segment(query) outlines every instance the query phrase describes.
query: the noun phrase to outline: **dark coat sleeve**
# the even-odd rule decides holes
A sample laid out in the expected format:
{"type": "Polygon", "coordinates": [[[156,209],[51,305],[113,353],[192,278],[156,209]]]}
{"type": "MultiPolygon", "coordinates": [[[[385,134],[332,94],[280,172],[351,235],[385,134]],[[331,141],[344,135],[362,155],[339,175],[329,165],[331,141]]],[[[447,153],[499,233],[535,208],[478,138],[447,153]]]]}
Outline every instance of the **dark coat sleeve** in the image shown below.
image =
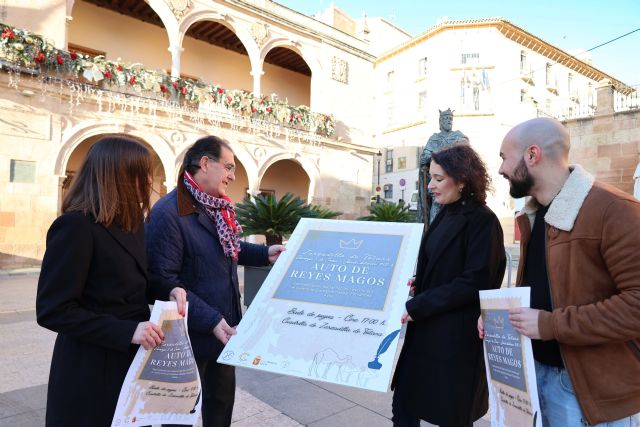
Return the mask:
{"type": "MultiPolygon", "coordinates": [[[[179,286],[183,287],[180,281],[180,275],[183,263],[184,249],[184,239],[178,223],[178,217],[168,210],[157,209],[152,212],[151,218],[146,230],[147,238],[147,250],[149,266],[149,272],[151,276],[173,287],[179,286]]],[[[190,330],[204,334],[211,333],[215,326],[224,318],[217,308],[208,304],[188,287],[184,287],[187,291],[187,300],[189,305],[188,326],[190,330]]]]}
{"type": "Polygon", "coordinates": [[[65,214],[54,221],[47,234],[47,247],[44,257],[38,284],[36,303],[37,320],[40,325],[55,332],[74,337],[91,344],[125,352],[130,349],[131,341],[138,322],[131,320],[122,320],[108,314],[99,314],[84,308],[82,302],[83,294],[89,275],[93,253],[93,236],[90,222],[82,214],[65,214]]]}
{"type": "MultiPolygon", "coordinates": [[[[418,320],[453,310],[465,306],[479,304],[479,291],[499,286],[505,269],[503,238],[501,227],[495,215],[471,215],[466,229],[467,237],[463,271],[448,283],[430,287],[406,303],[407,311],[413,320],[418,320]]],[[[442,258],[448,256],[443,254],[442,258]]]]}
{"type": "Polygon", "coordinates": [[[238,257],[238,264],[242,265],[251,266],[265,266],[269,265],[268,254],[268,247],[263,245],[254,244],[242,241],[240,242],[241,250],[238,257]]]}

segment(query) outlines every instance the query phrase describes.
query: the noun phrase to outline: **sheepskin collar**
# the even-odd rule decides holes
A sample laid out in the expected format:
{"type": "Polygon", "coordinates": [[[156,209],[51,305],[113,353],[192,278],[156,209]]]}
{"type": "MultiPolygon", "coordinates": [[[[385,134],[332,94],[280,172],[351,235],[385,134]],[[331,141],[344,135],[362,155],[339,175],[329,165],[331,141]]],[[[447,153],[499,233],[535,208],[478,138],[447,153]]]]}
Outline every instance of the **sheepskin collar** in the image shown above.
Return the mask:
{"type": "MultiPolygon", "coordinates": [[[[567,232],[571,231],[584,201],[591,189],[595,180],[595,178],[583,168],[579,165],[570,165],[571,173],[560,191],[553,200],[544,218],[546,223],[556,228],[567,232]]],[[[528,215],[531,224],[540,205],[534,198],[528,197],[522,212],[528,215]]]]}

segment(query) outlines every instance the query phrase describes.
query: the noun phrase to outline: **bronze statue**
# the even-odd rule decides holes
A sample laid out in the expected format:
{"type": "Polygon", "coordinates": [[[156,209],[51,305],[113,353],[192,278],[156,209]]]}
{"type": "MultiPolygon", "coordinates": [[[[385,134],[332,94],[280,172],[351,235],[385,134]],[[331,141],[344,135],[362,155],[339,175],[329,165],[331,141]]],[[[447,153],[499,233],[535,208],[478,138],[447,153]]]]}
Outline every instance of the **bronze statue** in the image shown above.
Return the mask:
{"type": "Polygon", "coordinates": [[[447,146],[457,142],[469,142],[468,138],[460,131],[452,131],[453,112],[450,108],[444,111],[440,111],[439,124],[440,132],[432,134],[425,146],[420,157],[419,182],[419,194],[417,210],[417,216],[418,222],[422,222],[428,225],[433,221],[440,209],[440,205],[434,201],[431,193],[427,188],[430,180],[429,169],[432,153],[436,152],[447,146]]]}

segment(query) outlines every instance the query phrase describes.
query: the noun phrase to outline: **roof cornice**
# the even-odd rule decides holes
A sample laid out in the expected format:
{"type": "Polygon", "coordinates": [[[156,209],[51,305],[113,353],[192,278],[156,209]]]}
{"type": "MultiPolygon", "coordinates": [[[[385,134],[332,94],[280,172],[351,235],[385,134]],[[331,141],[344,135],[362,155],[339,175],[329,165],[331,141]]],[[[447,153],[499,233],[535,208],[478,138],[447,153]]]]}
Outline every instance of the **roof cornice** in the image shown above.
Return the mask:
{"type": "Polygon", "coordinates": [[[482,19],[455,21],[446,21],[435,25],[418,35],[395,48],[380,55],[373,64],[376,66],[405,51],[443,32],[451,30],[486,28],[494,28],[507,38],[529,49],[546,57],[555,62],[563,65],[592,80],[599,81],[606,79],[610,80],[615,89],[624,94],[631,93],[634,89],[608,74],[534,35],[520,27],[502,18],[488,18],[482,19]]]}

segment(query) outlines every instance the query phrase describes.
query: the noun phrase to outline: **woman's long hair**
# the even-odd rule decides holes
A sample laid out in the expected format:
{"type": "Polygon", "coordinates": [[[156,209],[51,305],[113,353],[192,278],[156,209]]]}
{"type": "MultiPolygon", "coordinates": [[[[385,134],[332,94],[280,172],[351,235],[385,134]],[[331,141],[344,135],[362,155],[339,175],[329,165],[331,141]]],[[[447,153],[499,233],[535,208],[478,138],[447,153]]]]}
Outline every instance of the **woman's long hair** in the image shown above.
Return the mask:
{"type": "Polygon", "coordinates": [[[135,231],[149,213],[150,205],[151,182],[150,181],[152,165],[150,152],[142,144],[123,137],[105,137],[97,142],[91,147],[62,204],[62,212],[78,211],[92,215],[98,223],[108,226],[115,222],[126,232],[135,231]]]}
{"type": "Polygon", "coordinates": [[[452,145],[448,146],[441,150],[432,154],[432,161],[440,165],[445,172],[458,183],[465,183],[461,196],[465,199],[471,199],[482,204],[486,203],[487,192],[491,191],[491,179],[485,164],[475,150],[468,144],[459,142],[452,145]]]}

